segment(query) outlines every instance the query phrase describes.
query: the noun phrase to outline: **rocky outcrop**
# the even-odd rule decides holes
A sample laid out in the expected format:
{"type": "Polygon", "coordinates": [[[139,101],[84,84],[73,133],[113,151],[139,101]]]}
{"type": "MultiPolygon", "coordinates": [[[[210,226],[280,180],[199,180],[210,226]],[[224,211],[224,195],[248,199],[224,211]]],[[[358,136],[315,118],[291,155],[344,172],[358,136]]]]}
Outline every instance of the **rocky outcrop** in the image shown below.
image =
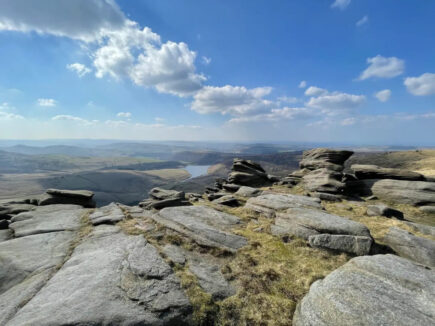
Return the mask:
{"type": "Polygon", "coordinates": [[[269,177],[263,168],[259,164],[249,160],[238,159],[234,159],[232,169],[232,171],[229,175],[227,180],[229,184],[234,184],[248,186],[253,186],[253,187],[266,185],[272,183],[269,177]]]}
{"type": "Polygon", "coordinates": [[[391,227],[387,233],[384,238],[384,242],[394,250],[398,254],[406,258],[411,259],[417,262],[431,267],[435,267],[435,241],[428,239],[416,236],[406,231],[396,227],[391,227]]]}
{"type": "Polygon", "coordinates": [[[213,203],[217,204],[231,207],[235,207],[239,206],[239,201],[234,196],[230,195],[226,195],[214,200],[213,199],[213,203]]]}
{"type": "Polygon", "coordinates": [[[404,218],[404,214],[400,211],[395,209],[393,209],[384,204],[378,204],[374,205],[368,205],[367,208],[366,214],[369,216],[376,216],[393,217],[401,220],[404,218]]]}
{"type": "Polygon", "coordinates": [[[293,326],[331,326],[356,326],[364,325],[368,326],[389,325],[401,326],[416,325],[432,325],[435,314],[435,275],[434,271],[403,258],[392,255],[375,255],[355,258],[330,274],[325,279],[317,281],[311,285],[309,292],[302,300],[296,310],[293,320],[293,326]]]}
{"type": "Polygon", "coordinates": [[[71,204],[78,205],[89,208],[92,208],[96,206],[95,202],[93,199],[94,193],[90,191],[84,190],[68,190],[52,189],[48,189],[44,195],[42,195],[38,202],[38,205],[43,206],[43,205],[64,204],[71,204]]]}
{"type": "Polygon", "coordinates": [[[114,203],[109,204],[109,205],[102,207],[98,209],[93,213],[89,216],[90,221],[93,225],[108,224],[114,224],[124,219],[125,217],[124,213],[118,205],[114,203]]]}
{"type": "Polygon", "coordinates": [[[350,187],[353,191],[362,195],[374,195],[381,199],[404,204],[409,204],[417,206],[428,205],[435,205],[435,182],[415,181],[398,180],[388,179],[371,179],[369,180],[360,180],[351,183],[350,187]]]}
{"type": "Polygon", "coordinates": [[[312,246],[322,248],[351,253],[357,255],[365,255],[369,253],[373,241],[369,231],[363,224],[338,216],[324,212],[320,210],[298,207],[300,208],[290,208],[282,212],[276,213],[275,225],[271,228],[273,233],[279,235],[291,235],[303,238],[309,241],[312,246]]]}
{"type": "Polygon", "coordinates": [[[235,192],[235,195],[242,197],[255,197],[260,195],[264,192],[263,191],[257,188],[242,186],[235,192]]]}
{"type": "Polygon", "coordinates": [[[167,263],[159,256],[158,251],[141,236],[126,236],[117,227],[103,225],[95,228],[89,238],[78,245],[71,257],[61,268],[25,306],[17,312],[15,316],[7,322],[8,326],[29,324],[34,325],[99,325],[115,323],[119,325],[151,325],[186,324],[191,307],[188,299],[181,289],[179,281],[167,263]]]}
{"type": "Polygon", "coordinates": [[[303,196],[294,195],[288,194],[264,194],[259,196],[248,199],[245,208],[271,218],[276,216],[277,212],[285,210],[289,208],[302,207],[307,207],[321,209],[320,199],[303,196]]]}
{"type": "Polygon", "coordinates": [[[374,165],[367,165],[355,164],[350,167],[354,172],[356,177],[361,180],[366,179],[392,179],[399,180],[420,181],[424,181],[425,177],[419,173],[402,169],[387,168],[381,167],[374,165]]]}
{"type": "Polygon", "coordinates": [[[311,170],[315,170],[325,168],[336,171],[342,171],[344,162],[354,153],[352,151],[342,150],[335,150],[324,148],[317,148],[310,150],[304,152],[302,159],[299,165],[301,169],[305,168],[311,170]]]}
{"type": "Polygon", "coordinates": [[[200,245],[208,247],[214,247],[231,252],[235,252],[240,248],[247,244],[247,240],[243,237],[231,233],[230,228],[240,223],[240,219],[235,216],[214,210],[214,209],[202,206],[189,206],[187,207],[175,207],[165,208],[151,216],[156,222],[168,228],[178,232],[192,239],[200,245]]]}
{"type": "Polygon", "coordinates": [[[160,209],[168,207],[191,205],[191,203],[187,200],[184,192],[180,191],[172,190],[168,190],[156,187],[150,190],[149,195],[149,199],[146,199],[139,204],[139,206],[148,209],[160,209]]]}
{"type": "Polygon", "coordinates": [[[330,193],[334,194],[338,193],[342,193],[345,187],[345,183],[341,182],[342,176],[343,176],[341,172],[337,172],[326,168],[321,168],[310,172],[303,177],[304,187],[307,191],[313,192],[326,193],[330,193]]]}

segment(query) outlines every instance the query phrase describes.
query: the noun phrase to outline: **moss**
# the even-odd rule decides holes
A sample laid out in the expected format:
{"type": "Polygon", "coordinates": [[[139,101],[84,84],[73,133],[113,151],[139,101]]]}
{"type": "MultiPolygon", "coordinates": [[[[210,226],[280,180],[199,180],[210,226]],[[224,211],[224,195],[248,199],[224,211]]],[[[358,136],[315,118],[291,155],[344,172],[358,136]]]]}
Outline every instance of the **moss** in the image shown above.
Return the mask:
{"type": "Polygon", "coordinates": [[[198,284],[197,278],[189,271],[187,266],[185,267],[176,266],[175,269],[176,274],[180,279],[181,285],[189,299],[192,305],[193,309],[192,319],[195,325],[202,326],[211,325],[215,325],[216,316],[218,312],[219,307],[214,302],[211,295],[203,291],[201,287],[198,284]]]}
{"type": "Polygon", "coordinates": [[[344,254],[337,255],[320,249],[310,248],[304,240],[297,238],[288,243],[284,243],[281,239],[264,232],[255,232],[260,228],[267,231],[270,226],[271,220],[256,216],[242,229],[236,230],[235,233],[247,237],[249,241],[249,245],[239,250],[235,258],[227,263],[222,270],[226,278],[235,281],[238,286],[237,294],[219,303],[219,312],[217,321],[218,325],[290,325],[297,302],[306,294],[311,284],[315,281],[322,278],[346,262],[350,257],[344,254]]]}

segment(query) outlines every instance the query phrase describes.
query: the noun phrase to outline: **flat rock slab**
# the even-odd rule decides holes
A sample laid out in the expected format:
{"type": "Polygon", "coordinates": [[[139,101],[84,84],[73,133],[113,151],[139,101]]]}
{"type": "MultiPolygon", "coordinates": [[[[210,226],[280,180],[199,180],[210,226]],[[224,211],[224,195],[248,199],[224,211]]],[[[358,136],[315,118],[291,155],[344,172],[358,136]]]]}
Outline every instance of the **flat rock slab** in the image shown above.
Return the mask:
{"type": "Polygon", "coordinates": [[[384,242],[394,250],[399,255],[430,267],[435,267],[435,241],[428,239],[416,236],[406,231],[396,227],[391,227],[388,232],[384,237],[384,242]]]}
{"type": "Polygon", "coordinates": [[[162,251],[172,262],[177,264],[184,265],[186,261],[186,258],[184,250],[178,246],[171,244],[167,244],[163,247],[162,251]]]}
{"type": "Polygon", "coordinates": [[[356,177],[359,179],[392,179],[401,180],[422,181],[426,179],[422,174],[415,172],[407,170],[402,169],[388,168],[381,167],[374,165],[369,165],[355,164],[350,167],[354,172],[356,177]]]}
{"type": "Polygon", "coordinates": [[[353,254],[360,256],[369,254],[373,241],[371,237],[361,236],[344,235],[324,234],[319,234],[317,235],[309,236],[309,242],[312,247],[324,248],[325,249],[336,250],[353,254]]]}
{"type": "Polygon", "coordinates": [[[13,234],[12,230],[8,229],[4,230],[0,230],[0,242],[8,240],[13,238],[13,234]]]}
{"type": "Polygon", "coordinates": [[[13,217],[9,226],[14,232],[15,237],[20,237],[35,234],[62,231],[68,230],[71,231],[77,230],[80,226],[81,222],[80,221],[82,216],[87,210],[77,205],[51,205],[47,206],[39,207],[33,211],[21,213],[13,217]]]}
{"type": "Polygon", "coordinates": [[[235,207],[239,206],[239,202],[234,196],[230,195],[226,195],[214,200],[213,199],[213,203],[231,207],[235,207]]]}
{"type": "Polygon", "coordinates": [[[197,278],[199,284],[202,289],[206,292],[212,295],[215,300],[218,300],[226,298],[235,294],[236,292],[235,288],[230,285],[224,277],[220,270],[220,267],[221,266],[194,259],[189,261],[189,269],[197,278]]]}
{"type": "Polygon", "coordinates": [[[433,206],[421,206],[419,209],[425,213],[431,214],[435,214],[435,205],[433,206]]]}
{"type": "Polygon", "coordinates": [[[66,190],[52,189],[48,189],[45,194],[40,197],[38,201],[38,205],[43,206],[47,205],[60,204],[70,204],[79,205],[88,208],[92,208],[97,205],[93,199],[94,193],[90,191],[84,190],[66,190]]]}
{"type": "Polygon", "coordinates": [[[85,190],[71,190],[51,189],[47,189],[46,193],[54,196],[63,197],[79,198],[84,199],[91,199],[94,195],[95,194],[91,191],[85,190]]]}
{"type": "Polygon", "coordinates": [[[378,204],[376,205],[368,205],[367,208],[366,214],[369,216],[375,216],[394,217],[401,220],[404,218],[404,214],[401,211],[393,209],[383,204],[378,204]]]}
{"type": "Polygon", "coordinates": [[[325,279],[317,281],[312,284],[308,293],[299,304],[295,312],[293,326],[362,326],[394,325],[398,326],[421,325],[433,325],[435,314],[435,275],[434,271],[423,267],[403,258],[393,255],[377,255],[358,257],[353,259],[327,276],[325,279]]]}
{"type": "Polygon", "coordinates": [[[185,206],[183,207],[175,207],[165,208],[152,216],[155,221],[167,227],[183,234],[191,238],[199,244],[210,247],[215,247],[234,252],[238,249],[244,246],[247,242],[246,238],[233,234],[229,232],[230,227],[239,224],[240,220],[235,216],[217,211],[211,208],[202,206],[185,206]]]}
{"type": "Polygon", "coordinates": [[[7,326],[24,325],[167,325],[185,325],[191,310],[189,301],[180,287],[179,281],[167,264],[159,255],[156,249],[141,236],[129,236],[120,232],[117,226],[101,225],[96,227],[90,237],[77,246],[72,256],[35,296],[6,323],[7,326]]]}
{"type": "Polygon", "coordinates": [[[235,193],[235,195],[243,197],[256,197],[262,194],[263,191],[259,189],[251,187],[245,186],[241,186],[235,193]]]}
{"type": "Polygon", "coordinates": [[[124,219],[126,217],[125,216],[122,210],[114,203],[109,204],[109,205],[99,208],[93,213],[88,217],[93,225],[106,224],[114,224],[124,219]]]}
{"type": "Polygon", "coordinates": [[[245,208],[249,209],[262,214],[268,217],[275,217],[277,211],[281,211],[285,210],[289,208],[302,207],[307,207],[321,209],[320,199],[311,197],[294,195],[288,194],[265,194],[257,197],[251,198],[246,202],[245,208]]]}
{"type": "Polygon", "coordinates": [[[410,226],[415,230],[420,232],[426,235],[430,235],[435,238],[435,227],[418,223],[410,222],[406,221],[405,223],[410,226]]]}
{"type": "Polygon", "coordinates": [[[74,232],[67,231],[62,232],[54,232],[41,234],[37,234],[19,238],[12,239],[4,242],[0,242],[0,260],[1,264],[0,273],[0,293],[4,292],[18,284],[31,274],[41,272],[53,268],[61,263],[67,254],[69,247],[75,236],[74,232]]]}

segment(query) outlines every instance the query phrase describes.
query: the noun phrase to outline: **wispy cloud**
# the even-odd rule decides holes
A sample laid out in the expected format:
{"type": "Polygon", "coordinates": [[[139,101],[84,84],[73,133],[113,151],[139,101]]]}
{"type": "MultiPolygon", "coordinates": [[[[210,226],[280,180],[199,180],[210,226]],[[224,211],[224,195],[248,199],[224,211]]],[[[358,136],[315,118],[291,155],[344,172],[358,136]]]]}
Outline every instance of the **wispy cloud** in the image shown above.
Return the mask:
{"type": "Polygon", "coordinates": [[[351,1],[352,0],[335,0],[333,4],[332,2],[331,8],[337,8],[341,10],[343,10],[347,8],[350,5],[351,1]]]}
{"type": "Polygon", "coordinates": [[[37,105],[43,107],[54,107],[56,106],[58,102],[56,100],[49,98],[40,98],[38,99],[37,100],[37,105]]]}
{"type": "Polygon", "coordinates": [[[69,64],[66,66],[68,70],[75,72],[80,78],[91,72],[91,69],[86,66],[86,65],[79,63],[72,63],[74,64],[69,64]]]}
{"type": "Polygon", "coordinates": [[[366,14],[365,16],[361,18],[361,19],[356,22],[356,26],[359,27],[361,27],[367,24],[368,24],[369,20],[369,18],[366,14]]]}

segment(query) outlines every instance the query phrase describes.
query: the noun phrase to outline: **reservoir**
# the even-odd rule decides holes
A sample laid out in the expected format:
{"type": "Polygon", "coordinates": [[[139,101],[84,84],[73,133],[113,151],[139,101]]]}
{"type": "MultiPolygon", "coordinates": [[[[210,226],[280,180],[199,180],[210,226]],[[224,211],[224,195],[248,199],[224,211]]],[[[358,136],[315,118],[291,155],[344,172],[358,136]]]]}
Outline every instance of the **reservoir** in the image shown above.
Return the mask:
{"type": "Polygon", "coordinates": [[[211,165],[187,165],[184,169],[188,171],[191,175],[190,179],[197,177],[202,176],[207,174],[207,171],[210,166],[211,165]]]}

